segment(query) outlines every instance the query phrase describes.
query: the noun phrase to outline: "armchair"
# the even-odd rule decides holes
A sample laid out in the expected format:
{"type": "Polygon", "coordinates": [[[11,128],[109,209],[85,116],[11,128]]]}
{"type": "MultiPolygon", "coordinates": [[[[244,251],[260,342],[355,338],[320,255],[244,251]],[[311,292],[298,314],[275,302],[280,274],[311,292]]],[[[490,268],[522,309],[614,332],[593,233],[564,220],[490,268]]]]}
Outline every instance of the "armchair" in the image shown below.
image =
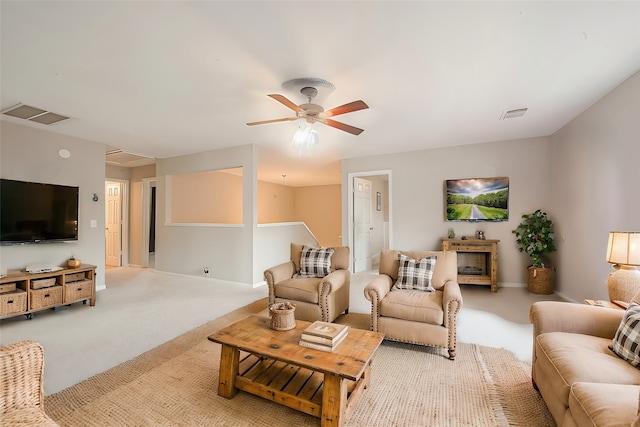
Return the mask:
{"type": "Polygon", "coordinates": [[[462,296],[457,279],[457,253],[453,251],[411,252],[383,249],[380,258],[379,275],[363,289],[365,296],[371,303],[371,330],[385,333],[385,339],[423,345],[440,347],[448,349],[449,359],[454,360],[456,352],[457,336],[457,316],[463,304],[462,296]],[[399,254],[403,254],[414,260],[419,260],[429,256],[435,256],[436,260],[431,281],[434,292],[409,289],[392,289],[398,278],[398,270],[400,265],[399,254]]]}
{"type": "MultiPolygon", "coordinates": [[[[298,277],[305,272],[304,261],[301,265],[301,259],[303,252],[303,245],[291,243],[291,261],[267,269],[264,274],[269,290],[268,302],[269,306],[277,302],[284,302],[288,301],[296,305],[295,314],[296,319],[311,321],[319,320],[328,322],[332,322],[342,313],[348,313],[349,305],[350,280],[349,261],[349,247],[323,248],[327,250],[334,250],[330,257],[330,266],[326,274],[322,277],[298,277]]],[[[323,276],[319,272],[311,276],[323,276]]]]}
{"type": "Polygon", "coordinates": [[[0,420],[0,424],[4,426],[59,426],[44,413],[43,405],[44,396],[43,383],[44,352],[40,344],[32,341],[24,341],[0,347],[0,420]]]}

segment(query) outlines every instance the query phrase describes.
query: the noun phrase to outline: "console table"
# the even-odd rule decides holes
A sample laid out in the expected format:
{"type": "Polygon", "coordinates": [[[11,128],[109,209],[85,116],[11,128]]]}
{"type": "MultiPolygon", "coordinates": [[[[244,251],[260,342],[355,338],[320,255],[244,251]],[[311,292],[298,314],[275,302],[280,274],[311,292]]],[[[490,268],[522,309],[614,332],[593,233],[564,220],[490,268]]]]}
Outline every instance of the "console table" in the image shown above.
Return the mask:
{"type": "Polygon", "coordinates": [[[0,279],[0,319],[24,314],[28,319],[32,318],[32,313],[43,310],[82,301],[84,304],[88,300],[91,306],[95,306],[96,298],[95,273],[97,266],[90,265],[82,265],[76,268],[67,268],[56,271],[31,274],[25,271],[8,271],[6,276],[0,279]]]}
{"type": "Polygon", "coordinates": [[[442,249],[445,251],[456,251],[458,254],[458,283],[462,284],[485,285],[490,285],[492,292],[497,292],[497,270],[498,266],[497,259],[498,246],[499,240],[463,239],[448,239],[442,239],[442,249]]]}

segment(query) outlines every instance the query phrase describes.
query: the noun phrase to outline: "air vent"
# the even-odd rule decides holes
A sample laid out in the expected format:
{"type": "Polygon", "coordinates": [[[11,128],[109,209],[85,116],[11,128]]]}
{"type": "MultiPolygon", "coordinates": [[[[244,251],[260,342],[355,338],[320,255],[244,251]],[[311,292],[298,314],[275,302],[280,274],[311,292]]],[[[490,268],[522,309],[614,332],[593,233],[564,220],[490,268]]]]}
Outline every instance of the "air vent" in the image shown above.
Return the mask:
{"type": "Polygon", "coordinates": [[[69,117],[50,112],[42,109],[22,104],[18,104],[2,112],[4,114],[9,116],[32,121],[46,125],[50,125],[69,119],[69,117]]]}
{"type": "Polygon", "coordinates": [[[106,163],[108,164],[125,167],[132,167],[148,165],[155,163],[155,158],[150,156],[132,153],[119,149],[111,147],[107,147],[106,156],[106,163]]]}
{"type": "Polygon", "coordinates": [[[502,120],[514,118],[521,117],[527,112],[528,108],[520,108],[522,109],[517,109],[505,111],[502,116],[501,119],[502,120]]]}

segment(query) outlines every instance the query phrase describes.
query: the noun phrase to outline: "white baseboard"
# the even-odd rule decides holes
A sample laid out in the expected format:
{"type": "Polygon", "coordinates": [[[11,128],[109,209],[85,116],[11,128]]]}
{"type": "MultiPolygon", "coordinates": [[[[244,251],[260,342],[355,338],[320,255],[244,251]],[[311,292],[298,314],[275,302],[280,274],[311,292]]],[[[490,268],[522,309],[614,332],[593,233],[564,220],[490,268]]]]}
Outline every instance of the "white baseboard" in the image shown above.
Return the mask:
{"type": "Polygon", "coordinates": [[[260,287],[267,286],[267,282],[266,281],[262,281],[260,282],[254,283],[252,287],[255,289],[260,287]]]}
{"type": "Polygon", "coordinates": [[[524,283],[512,282],[499,282],[498,284],[498,288],[502,287],[507,288],[526,288],[528,284],[524,283]]]}
{"type": "Polygon", "coordinates": [[[569,302],[576,303],[582,303],[584,302],[579,302],[574,299],[569,297],[564,294],[559,292],[555,292],[557,296],[558,296],[564,300],[569,302]]]}

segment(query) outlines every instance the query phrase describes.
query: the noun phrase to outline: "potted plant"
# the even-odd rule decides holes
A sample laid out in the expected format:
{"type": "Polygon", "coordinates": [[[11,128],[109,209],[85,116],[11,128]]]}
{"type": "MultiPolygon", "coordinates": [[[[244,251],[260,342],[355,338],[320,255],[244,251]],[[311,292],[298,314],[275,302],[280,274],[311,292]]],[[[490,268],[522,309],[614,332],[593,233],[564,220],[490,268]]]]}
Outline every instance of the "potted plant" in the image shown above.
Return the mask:
{"type": "Polygon", "coordinates": [[[549,294],[553,293],[554,270],[545,266],[542,258],[556,250],[554,239],[553,227],[553,223],[548,217],[546,213],[538,209],[531,214],[526,214],[522,215],[522,221],[512,233],[516,235],[516,241],[519,251],[527,253],[532,259],[532,264],[528,269],[528,288],[530,292],[541,294],[549,294]]]}

